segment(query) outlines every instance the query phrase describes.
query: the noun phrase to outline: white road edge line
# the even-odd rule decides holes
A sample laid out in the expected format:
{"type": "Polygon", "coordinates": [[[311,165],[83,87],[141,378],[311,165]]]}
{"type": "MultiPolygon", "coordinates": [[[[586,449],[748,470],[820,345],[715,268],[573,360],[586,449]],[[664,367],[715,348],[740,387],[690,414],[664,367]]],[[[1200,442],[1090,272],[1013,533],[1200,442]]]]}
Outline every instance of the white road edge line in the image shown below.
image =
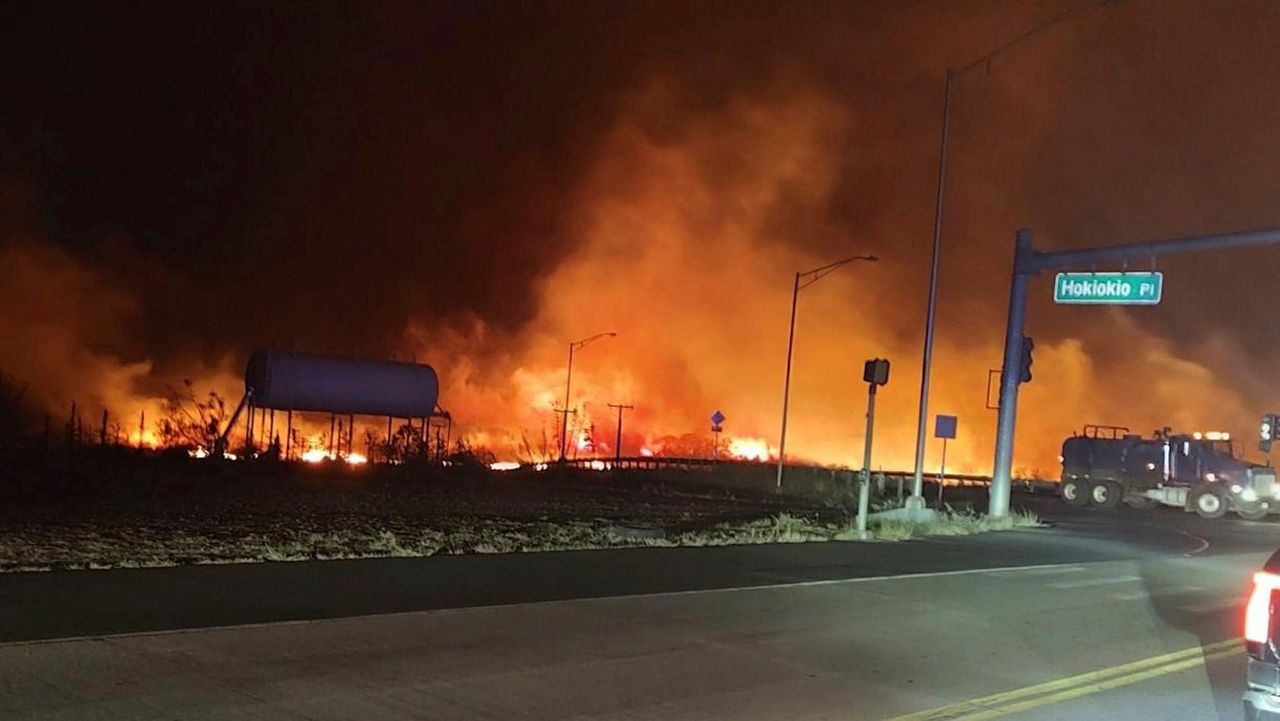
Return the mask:
{"type": "Polygon", "coordinates": [[[1056,589],[1066,589],[1088,587],[1132,582],[1143,580],[1140,576],[1131,575],[1123,576],[1062,582],[1049,584],[1050,587],[1056,589]]]}
{"type": "MultiPolygon", "coordinates": [[[[261,628],[399,617],[428,613],[441,613],[485,609],[514,608],[566,603],[594,603],[633,599],[689,596],[801,587],[810,587],[983,574],[998,572],[1032,571],[1078,565],[1074,564],[1037,564],[1024,566],[1011,566],[821,580],[763,584],[677,591],[666,591],[509,603],[423,609],[408,611],[337,616],[324,618],[274,621],[116,633],[14,641],[0,641],[0,648],[19,646],[86,641],[94,641],[261,628]]],[[[1113,561],[1099,561],[1107,564],[1113,561]]]]}
{"type": "Polygon", "coordinates": [[[990,572],[991,575],[998,577],[1015,577],[1025,575],[1039,576],[1068,573],[1083,572],[1089,570],[1082,566],[1063,566],[1043,569],[1036,569],[1023,572],[1012,571],[998,571],[990,572]]]}

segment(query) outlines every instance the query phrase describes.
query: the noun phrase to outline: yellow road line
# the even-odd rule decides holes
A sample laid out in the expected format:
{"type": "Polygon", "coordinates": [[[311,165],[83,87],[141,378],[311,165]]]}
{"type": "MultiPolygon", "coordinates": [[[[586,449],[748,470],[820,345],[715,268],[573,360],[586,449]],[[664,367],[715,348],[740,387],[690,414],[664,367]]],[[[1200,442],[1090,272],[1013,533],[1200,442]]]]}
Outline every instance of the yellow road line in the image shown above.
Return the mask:
{"type": "Polygon", "coordinates": [[[1240,641],[1233,638],[1200,647],[1194,647],[1030,686],[959,702],[936,708],[891,718],[885,721],[938,721],[962,719],[969,721],[993,717],[1040,705],[1041,699],[1027,700],[1032,697],[1053,694],[1065,700],[1195,666],[1213,658],[1217,658],[1238,652],[1240,641]],[[1110,686],[1106,686],[1134,676],[1140,677],[1110,686]],[[1080,688],[1091,690],[1075,693],[1080,688]]]}
{"type": "Polygon", "coordinates": [[[1143,671],[1079,687],[982,712],[961,717],[962,721],[983,721],[1051,704],[1059,703],[1108,690],[1128,685],[1175,672],[1195,668],[1215,659],[1238,656],[1239,650],[1232,648],[1205,655],[1201,657],[1193,657],[1143,671]]]}

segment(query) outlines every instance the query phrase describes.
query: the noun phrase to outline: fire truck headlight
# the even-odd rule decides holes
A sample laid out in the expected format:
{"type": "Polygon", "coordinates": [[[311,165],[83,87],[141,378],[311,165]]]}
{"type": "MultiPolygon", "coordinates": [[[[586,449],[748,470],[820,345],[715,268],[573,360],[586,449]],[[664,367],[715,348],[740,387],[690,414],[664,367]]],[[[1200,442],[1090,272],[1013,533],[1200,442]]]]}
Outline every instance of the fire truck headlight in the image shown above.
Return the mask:
{"type": "Polygon", "coordinates": [[[1233,483],[1230,487],[1231,492],[1234,494],[1239,494],[1242,490],[1242,486],[1233,483]]]}
{"type": "Polygon", "coordinates": [[[1247,502],[1253,502],[1257,500],[1257,494],[1255,490],[1251,488],[1244,488],[1240,493],[1241,500],[1247,502]]]}
{"type": "Polygon", "coordinates": [[[1148,462],[1146,465],[1147,470],[1155,470],[1156,466],[1157,465],[1153,462],[1148,462]]]}
{"type": "Polygon", "coordinates": [[[1204,474],[1204,480],[1211,483],[1217,480],[1216,474],[1211,472],[1204,474]]]}

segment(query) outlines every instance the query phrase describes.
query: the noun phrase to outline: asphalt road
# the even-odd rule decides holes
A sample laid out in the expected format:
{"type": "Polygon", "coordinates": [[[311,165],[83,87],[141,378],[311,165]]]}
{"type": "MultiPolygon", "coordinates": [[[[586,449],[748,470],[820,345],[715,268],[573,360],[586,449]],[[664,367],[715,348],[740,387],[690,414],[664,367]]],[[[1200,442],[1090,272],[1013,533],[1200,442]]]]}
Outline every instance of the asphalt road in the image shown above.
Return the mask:
{"type": "Polygon", "coordinates": [[[1249,575],[1280,543],[1280,524],[1203,520],[1167,510],[1090,513],[1032,499],[1054,528],[892,544],[810,544],[197,567],[129,571],[5,574],[0,581],[0,718],[178,718],[875,719],[1239,719],[1244,660],[1235,640],[1249,575]]]}

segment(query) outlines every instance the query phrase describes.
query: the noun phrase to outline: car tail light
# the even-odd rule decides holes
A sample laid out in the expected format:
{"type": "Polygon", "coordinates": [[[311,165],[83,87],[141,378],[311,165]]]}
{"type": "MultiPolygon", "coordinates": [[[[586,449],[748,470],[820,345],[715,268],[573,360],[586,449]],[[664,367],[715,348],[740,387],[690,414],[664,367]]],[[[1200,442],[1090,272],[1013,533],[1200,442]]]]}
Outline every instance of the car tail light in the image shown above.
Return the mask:
{"type": "Polygon", "coordinates": [[[1271,623],[1271,599],[1273,591],[1280,590],[1280,575],[1264,572],[1257,572],[1254,577],[1254,587],[1247,604],[1244,634],[1245,640],[1252,643],[1265,644],[1268,640],[1271,623]]]}

